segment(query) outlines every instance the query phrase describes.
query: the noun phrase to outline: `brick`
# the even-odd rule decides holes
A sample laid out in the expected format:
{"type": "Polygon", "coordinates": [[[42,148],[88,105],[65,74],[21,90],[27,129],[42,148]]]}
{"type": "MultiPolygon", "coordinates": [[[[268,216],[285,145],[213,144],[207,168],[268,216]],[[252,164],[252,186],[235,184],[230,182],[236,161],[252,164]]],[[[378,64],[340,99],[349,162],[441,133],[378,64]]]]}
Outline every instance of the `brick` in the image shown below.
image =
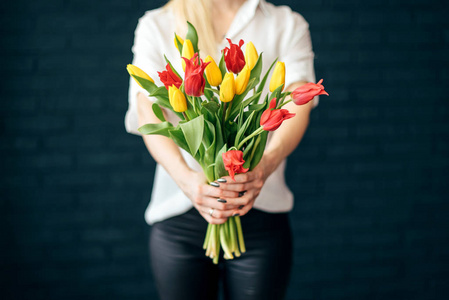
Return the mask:
{"type": "Polygon", "coordinates": [[[102,135],[94,134],[87,132],[82,134],[70,132],[64,132],[60,134],[55,134],[50,136],[46,136],[43,140],[43,148],[47,150],[52,149],[56,149],[59,151],[68,151],[68,152],[81,150],[85,151],[89,149],[96,149],[105,147],[107,143],[107,138],[102,135]],[[84,142],[81,144],[79,140],[81,136],[84,142]]]}
{"type": "Polygon", "coordinates": [[[416,21],[418,24],[434,26],[437,25],[445,25],[449,24],[449,21],[444,11],[437,11],[431,10],[433,11],[421,11],[417,13],[416,14],[416,21]]]}
{"type": "Polygon", "coordinates": [[[36,25],[36,31],[40,33],[49,33],[53,34],[57,33],[91,31],[98,31],[99,23],[99,18],[93,14],[79,13],[63,13],[59,12],[57,13],[51,13],[41,14],[37,16],[36,25]]]}
{"type": "Polygon", "coordinates": [[[387,39],[388,44],[404,44],[408,46],[417,44],[420,45],[424,44],[427,45],[436,44],[438,39],[438,34],[433,31],[426,31],[420,30],[422,31],[415,30],[411,31],[409,30],[405,31],[401,31],[397,30],[398,31],[394,31],[388,32],[387,39]]]}
{"type": "Polygon", "coordinates": [[[46,186],[51,186],[63,188],[71,187],[73,188],[96,189],[100,185],[104,185],[105,188],[109,182],[108,178],[103,172],[99,173],[91,172],[83,172],[69,173],[65,172],[60,174],[54,173],[47,174],[43,177],[43,181],[46,186]]]}
{"type": "Polygon", "coordinates": [[[72,157],[68,155],[50,154],[44,154],[38,155],[26,156],[22,155],[19,161],[16,157],[11,157],[7,158],[6,163],[7,167],[15,168],[28,169],[30,170],[35,169],[52,169],[56,168],[58,169],[63,168],[67,169],[73,165],[73,161],[72,157]]]}
{"type": "Polygon", "coordinates": [[[323,299],[348,299],[348,297],[363,297],[363,295],[369,294],[371,289],[370,285],[365,283],[366,284],[341,284],[337,286],[328,287],[322,290],[320,294],[323,299]]]}
{"type": "Polygon", "coordinates": [[[17,74],[29,74],[33,72],[36,59],[34,57],[14,55],[15,56],[11,55],[11,56],[1,58],[1,62],[4,72],[12,73],[17,74]]]}
{"type": "Polygon", "coordinates": [[[71,48],[80,51],[89,51],[92,53],[102,53],[105,51],[109,51],[112,53],[123,53],[124,51],[128,51],[131,47],[133,42],[133,38],[131,34],[127,33],[115,34],[111,33],[107,34],[78,33],[75,33],[71,41],[71,48]],[[113,48],[109,46],[113,44],[117,46],[113,48]]]}
{"type": "Polygon", "coordinates": [[[372,10],[374,11],[363,11],[357,14],[357,23],[362,26],[371,27],[375,27],[382,26],[381,28],[385,28],[384,26],[394,26],[396,29],[398,26],[402,27],[409,26],[412,24],[412,14],[407,11],[378,11],[372,10]]]}
{"type": "Polygon", "coordinates": [[[354,269],[350,270],[350,273],[351,277],[360,278],[369,278],[373,279],[378,278],[386,279],[393,278],[398,275],[399,271],[398,272],[398,267],[394,266],[370,266],[372,267],[354,269]]]}
{"type": "Polygon", "coordinates": [[[348,28],[346,27],[350,26],[353,22],[352,12],[340,11],[316,11],[312,12],[307,12],[307,21],[310,23],[316,24],[314,27],[315,30],[320,27],[331,28],[335,29],[337,27],[348,28]]]}
{"type": "Polygon", "coordinates": [[[34,97],[28,97],[30,98],[23,99],[20,101],[2,101],[0,104],[0,110],[1,112],[10,113],[17,112],[21,113],[26,114],[34,113],[37,109],[38,103],[37,99],[34,97]]]}
{"type": "Polygon", "coordinates": [[[20,11],[21,12],[25,11],[28,12],[41,11],[45,12],[52,11],[60,11],[64,8],[64,3],[62,1],[58,0],[49,0],[36,2],[24,0],[20,0],[16,1],[12,4],[8,4],[8,9],[12,10],[14,12],[20,11]]]}
{"type": "Polygon", "coordinates": [[[100,58],[96,55],[83,54],[75,53],[70,53],[68,54],[63,54],[47,56],[40,56],[37,61],[37,67],[40,74],[57,74],[55,75],[67,74],[67,72],[72,72],[75,65],[78,70],[89,71],[93,72],[98,71],[102,63],[100,58]]]}
{"type": "MultiPolygon", "coordinates": [[[[93,9],[97,9],[103,5],[99,4],[90,2],[92,1],[86,0],[68,0],[68,8],[72,11],[89,11],[93,9]]],[[[125,2],[118,0],[110,0],[112,1],[108,1],[108,11],[119,15],[120,12],[132,10],[134,2],[125,2]]]]}
{"type": "Polygon", "coordinates": [[[32,117],[20,117],[12,119],[13,118],[6,118],[5,132],[10,133],[16,134],[25,133],[29,134],[43,132],[49,133],[56,132],[64,130],[66,131],[68,127],[68,122],[67,118],[59,116],[36,116],[32,117]]]}
{"type": "MultiPolygon", "coordinates": [[[[11,188],[35,188],[39,186],[40,182],[40,181],[37,175],[33,174],[27,174],[23,173],[25,174],[18,174],[20,175],[14,174],[2,175],[2,183],[11,188]]],[[[13,170],[8,170],[11,171],[13,170]]]]}
{"type": "Polygon", "coordinates": [[[11,54],[24,53],[30,53],[28,52],[36,53],[43,52],[50,53],[54,53],[61,50],[65,48],[67,41],[67,37],[61,34],[61,35],[48,34],[46,35],[7,35],[2,37],[3,40],[2,45],[2,50],[6,52],[11,54]]]}

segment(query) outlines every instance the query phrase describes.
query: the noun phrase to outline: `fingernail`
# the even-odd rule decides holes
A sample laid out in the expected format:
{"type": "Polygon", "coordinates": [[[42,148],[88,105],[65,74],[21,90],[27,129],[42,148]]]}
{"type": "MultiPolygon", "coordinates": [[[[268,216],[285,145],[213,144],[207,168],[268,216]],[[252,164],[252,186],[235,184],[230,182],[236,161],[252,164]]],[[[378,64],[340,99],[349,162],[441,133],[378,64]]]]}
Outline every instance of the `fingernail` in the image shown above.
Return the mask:
{"type": "Polygon", "coordinates": [[[216,182],[225,183],[227,182],[227,180],[223,178],[220,178],[216,180],[218,181],[216,182]]]}
{"type": "Polygon", "coordinates": [[[242,205],[238,207],[240,208],[238,209],[242,209],[244,206],[244,205],[242,205]]]}
{"type": "Polygon", "coordinates": [[[238,213],[235,213],[231,216],[235,217],[233,216],[240,216],[240,214],[238,213]]]}
{"type": "Polygon", "coordinates": [[[217,201],[223,203],[227,203],[227,201],[223,199],[219,199],[221,198],[217,199],[217,201]]]}
{"type": "Polygon", "coordinates": [[[210,185],[215,187],[219,187],[220,185],[218,183],[214,182],[210,182],[210,185]]]}
{"type": "Polygon", "coordinates": [[[245,191],[243,192],[239,192],[238,197],[242,197],[245,193],[245,191]]]}

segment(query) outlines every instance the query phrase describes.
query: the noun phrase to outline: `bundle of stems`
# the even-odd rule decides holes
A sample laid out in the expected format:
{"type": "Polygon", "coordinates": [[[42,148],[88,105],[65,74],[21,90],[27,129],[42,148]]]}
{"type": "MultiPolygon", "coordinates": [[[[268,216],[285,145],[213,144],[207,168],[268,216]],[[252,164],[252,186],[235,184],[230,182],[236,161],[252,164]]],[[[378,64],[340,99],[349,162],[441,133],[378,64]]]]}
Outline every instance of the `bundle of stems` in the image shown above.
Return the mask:
{"type": "Polygon", "coordinates": [[[241,223],[240,216],[235,216],[228,218],[227,222],[220,224],[208,224],[206,235],[203,247],[206,251],[206,255],[212,259],[214,264],[218,264],[221,247],[223,247],[224,255],[224,259],[232,259],[235,257],[239,257],[241,254],[246,252],[241,223]]]}

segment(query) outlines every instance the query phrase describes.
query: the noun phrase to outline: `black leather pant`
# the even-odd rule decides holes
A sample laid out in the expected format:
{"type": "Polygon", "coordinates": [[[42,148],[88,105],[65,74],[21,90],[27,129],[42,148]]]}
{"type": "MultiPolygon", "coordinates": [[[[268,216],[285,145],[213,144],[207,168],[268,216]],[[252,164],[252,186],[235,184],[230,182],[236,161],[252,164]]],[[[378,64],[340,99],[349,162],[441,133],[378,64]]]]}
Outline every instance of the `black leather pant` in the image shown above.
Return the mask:
{"type": "Polygon", "coordinates": [[[213,300],[218,299],[219,286],[221,286],[226,300],[256,300],[271,299],[280,300],[284,298],[289,279],[292,262],[292,240],[288,214],[271,214],[253,209],[241,219],[247,252],[240,257],[232,260],[225,260],[221,257],[218,265],[214,265],[211,259],[205,256],[205,252],[202,247],[207,227],[207,223],[194,208],[186,213],[154,224],[151,229],[150,236],[150,257],[154,277],[161,300],[213,300]]]}

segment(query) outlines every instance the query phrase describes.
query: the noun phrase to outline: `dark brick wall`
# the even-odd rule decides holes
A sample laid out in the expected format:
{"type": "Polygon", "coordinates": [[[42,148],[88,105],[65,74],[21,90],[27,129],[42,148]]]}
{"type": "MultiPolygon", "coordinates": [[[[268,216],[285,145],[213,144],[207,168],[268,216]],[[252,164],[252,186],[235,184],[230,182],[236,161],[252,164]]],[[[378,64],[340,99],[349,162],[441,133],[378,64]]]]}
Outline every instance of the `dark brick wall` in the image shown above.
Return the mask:
{"type": "MultiPolygon", "coordinates": [[[[298,198],[292,216],[295,238],[295,266],[288,299],[443,299],[448,297],[449,282],[448,227],[449,114],[448,83],[449,24],[447,0],[395,0],[346,1],[326,0],[296,1],[272,1],[290,5],[309,21],[316,55],[316,76],[325,78],[326,89],[331,93],[313,113],[310,127],[300,146],[290,159],[288,181],[298,198]]],[[[139,138],[125,133],[123,119],[127,106],[128,76],[124,68],[132,59],[130,49],[137,20],[146,10],[160,6],[165,1],[121,0],[57,0],[35,1],[18,0],[1,2],[1,127],[0,246],[1,294],[8,299],[156,299],[147,257],[147,226],[142,218],[151,190],[154,164],[139,138]]]]}

